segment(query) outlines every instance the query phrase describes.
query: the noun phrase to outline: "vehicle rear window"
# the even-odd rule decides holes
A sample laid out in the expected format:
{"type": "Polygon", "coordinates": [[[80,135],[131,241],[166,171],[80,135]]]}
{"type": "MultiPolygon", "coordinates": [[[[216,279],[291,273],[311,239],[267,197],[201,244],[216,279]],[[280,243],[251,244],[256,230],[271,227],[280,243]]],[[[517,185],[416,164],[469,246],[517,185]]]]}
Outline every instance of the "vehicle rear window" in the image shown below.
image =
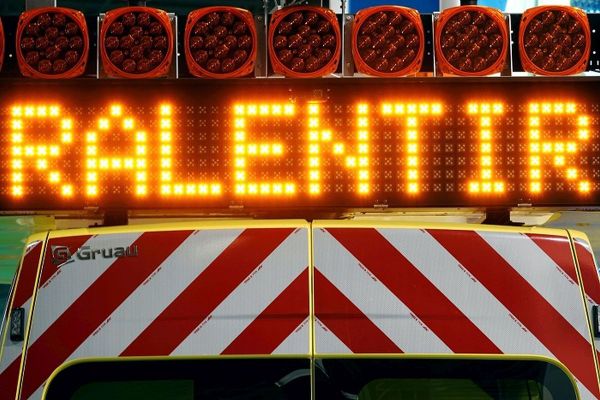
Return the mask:
{"type": "Polygon", "coordinates": [[[420,359],[398,358],[323,358],[315,360],[312,369],[314,378],[311,383],[311,363],[310,359],[256,358],[235,359],[231,358],[188,360],[129,360],[85,362],[66,367],[49,383],[46,400],[101,400],[150,400],[167,399],[178,400],[215,399],[223,400],[248,399],[307,400],[311,398],[311,384],[314,385],[315,400],[400,400],[404,399],[469,400],[474,399],[513,400],[577,400],[576,391],[570,378],[562,369],[553,364],[538,360],[480,359],[420,359]]]}
{"type": "Polygon", "coordinates": [[[142,399],[153,400],[166,399],[181,400],[194,398],[194,380],[132,380],[130,381],[118,381],[96,382],[86,384],[76,390],[70,398],[74,400],[102,400],[109,399],[113,400],[142,399]]]}
{"type": "Polygon", "coordinates": [[[273,357],[236,359],[229,358],[190,360],[167,359],[161,360],[138,360],[100,361],[84,362],[72,365],[60,371],[48,385],[46,399],[63,400],[159,400],[227,399],[302,400],[310,398],[310,359],[286,359],[273,357]]]}
{"type": "Polygon", "coordinates": [[[377,400],[418,399],[454,400],[489,399],[500,400],[553,399],[568,400],[577,398],[573,384],[564,371],[555,365],[542,361],[534,360],[480,359],[410,359],[404,358],[356,359],[330,359],[316,360],[316,365],[327,377],[326,381],[317,380],[317,394],[321,384],[337,393],[341,393],[340,399],[377,400]]]}

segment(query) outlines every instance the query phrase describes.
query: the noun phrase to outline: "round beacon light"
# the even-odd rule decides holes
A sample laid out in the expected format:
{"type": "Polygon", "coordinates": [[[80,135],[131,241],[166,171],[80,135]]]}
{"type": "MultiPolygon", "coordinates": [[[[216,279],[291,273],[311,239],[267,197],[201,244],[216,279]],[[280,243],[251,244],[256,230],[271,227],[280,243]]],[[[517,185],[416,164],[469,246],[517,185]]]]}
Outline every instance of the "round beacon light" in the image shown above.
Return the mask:
{"type": "Polygon", "coordinates": [[[194,76],[210,78],[232,78],[250,75],[253,71],[256,60],[257,46],[257,34],[251,12],[239,8],[224,6],[202,8],[194,11],[188,15],[185,32],[185,54],[189,71],[194,76]]]}
{"type": "Polygon", "coordinates": [[[313,6],[293,6],[284,8],[273,13],[269,29],[268,47],[269,55],[274,72],[288,77],[307,78],[325,76],[335,72],[339,63],[341,51],[341,37],[340,28],[335,13],[328,8],[313,6]]]}
{"type": "Polygon", "coordinates": [[[504,66],[508,50],[509,38],[504,15],[498,9],[481,6],[461,6],[447,9],[441,12],[435,26],[435,49],[438,68],[442,74],[470,76],[484,76],[500,72],[504,66]]]}
{"type": "Polygon", "coordinates": [[[101,28],[99,41],[102,64],[107,75],[115,77],[132,78],[154,78],[168,75],[171,65],[174,43],[174,36],[169,17],[165,11],[154,8],[141,6],[119,8],[107,12],[101,28]]]}
{"type": "Polygon", "coordinates": [[[44,79],[61,79],[77,77],[84,73],[88,59],[89,47],[89,40],[87,27],[84,15],[79,11],[67,8],[57,7],[45,7],[23,12],[19,18],[16,37],[16,55],[20,71],[23,76],[44,79]]]}
{"type": "Polygon", "coordinates": [[[541,6],[526,10],[522,17],[519,32],[519,49],[523,70],[542,75],[568,75],[580,73],[586,70],[590,54],[591,40],[590,28],[586,13],[582,10],[574,7],[564,6],[541,6]]]}
{"type": "Polygon", "coordinates": [[[424,31],[419,12],[413,9],[399,6],[377,6],[361,10],[356,15],[352,30],[352,52],[357,71],[369,75],[385,77],[405,76],[418,72],[422,65],[424,50],[424,31]]]}

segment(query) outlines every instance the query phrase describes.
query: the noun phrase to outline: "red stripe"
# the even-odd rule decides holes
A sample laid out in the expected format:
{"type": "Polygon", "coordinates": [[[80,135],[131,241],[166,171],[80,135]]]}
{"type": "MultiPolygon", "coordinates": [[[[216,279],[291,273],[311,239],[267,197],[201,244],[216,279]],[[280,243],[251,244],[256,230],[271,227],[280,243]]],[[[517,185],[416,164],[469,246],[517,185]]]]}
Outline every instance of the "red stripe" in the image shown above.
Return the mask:
{"type": "Polygon", "coordinates": [[[166,355],[172,352],[246,277],[294,231],[290,228],[280,228],[276,229],[247,229],[243,232],[195,279],[121,354],[122,356],[151,355],[166,355]]]}
{"type": "Polygon", "coordinates": [[[527,236],[553,260],[563,272],[567,274],[574,284],[578,284],[579,283],[569,240],[564,237],[535,234],[528,234],[527,236]]]}
{"type": "Polygon", "coordinates": [[[557,312],[549,302],[545,299],[480,236],[476,232],[462,231],[429,230],[429,233],[439,242],[492,293],[522,323],[545,345],[595,396],[600,397],[591,344],[575,330],[565,318],[557,312]]]}
{"type": "Polygon", "coordinates": [[[333,236],[368,269],[455,353],[501,353],[500,349],[434,285],[391,244],[376,229],[327,229],[333,236]]]}
{"type": "Polygon", "coordinates": [[[19,274],[18,281],[15,291],[13,304],[13,308],[21,307],[32,297],[38,270],[39,260],[41,255],[42,243],[40,242],[35,245],[24,257],[19,274]]]}
{"type": "Polygon", "coordinates": [[[87,235],[85,236],[79,236],[60,238],[56,238],[49,240],[46,251],[46,256],[41,274],[39,287],[41,288],[45,286],[48,282],[59,270],[59,265],[54,263],[52,260],[52,246],[66,246],[72,254],[75,254],[77,250],[85,244],[92,236],[87,235]]]}
{"type": "Polygon", "coordinates": [[[600,305],[600,280],[598,275],[598,271],[595,264],[592,253],[585,248],[582,244],[575,241],[575,248],[580,269],[585,290],[586,293],[595,303],[600,305]]]}
{"type": "Polygon", "coordinates": [[[0,375],[0,400],[14,400],[16,396],[17,387],[19,376],[19,370],[21,362],[22,357],[18,356],[0,375]]]}
{"type": "MultiPolygon", "coordinates": [[[[314,269],[314,298],[315,316],[338,338],[354,353],[402,353],[403,351],[383,332],[357,307],[336,287],[317,269],[314,269]]],[[[326,349],[320,352],[327,352],[326,349]]]]}
{"type": "MultiPolygon", "coordinates": [[[[147,279],[160,264],[190,235],[191,231],[175,231],[171,232],[155,232],[145,233],[133,244],[138,246],[138,257],[126,257],[117,259],[42,335],[38,340],[29,347],[26,358],[26,370],[22,394],[23,398],[28,398],[45,381],[55,368],[65,361],[124,300],[147,279]]],[[[78,267],[85,268],[85,264],[81,263],[78,267]]]]}
{"type": "MultiPolygon", "coordinates": [[[[309,312],[309,292],[308,269],[305,269],[270,305],[266,307],[256,319],[242,331],[239,335],[221,354],[271,354],[285,339],[289,337],[300,324],[307,319],[309,312]]],[[[308,352],[308,336],[307,338],[304,352],[308,352]]]]}

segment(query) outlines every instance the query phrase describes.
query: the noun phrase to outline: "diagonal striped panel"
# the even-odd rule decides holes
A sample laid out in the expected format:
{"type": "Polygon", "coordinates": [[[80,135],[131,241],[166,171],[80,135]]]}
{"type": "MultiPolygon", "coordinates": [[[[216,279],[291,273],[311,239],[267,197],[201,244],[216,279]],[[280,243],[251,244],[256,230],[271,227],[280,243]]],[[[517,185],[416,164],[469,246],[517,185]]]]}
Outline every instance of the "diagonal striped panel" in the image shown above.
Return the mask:
{"type": "Polygon", "coordinates": [[[336,351],[336,347],[341,347],[353,353],[402,353],[402,351],[396,344],[335,286],[315,268],[314,282],[315,288],[315,316],[319,321],[319,326],[326,326],[327,329],[317,330],[317,347],[316,352],[323,353],[332,353],[336,351]],[[335,345],[333,349],[327,346],[328,342],[321,344],[323,333],[330,331],[344,346],[335,345]]]}
{"type": "MultiPolygon", "coordinates": [[[[308,269],[306,269],[295,278],[292,283],[283,290],[248,326],[223,350],[221,354],[271,354],[305,321],[309,313],[308,290],[308,269]]],[[[294,346],[287,345],[287,352],[306,353],[308,344],[308,334],[306,336],[299,338],[302,342],[294,346]]]]}
{"type": "Polygon", "coordinates": [[[81,263],[75,262],[62,265],[59,269],[52,261],[51,253],[54,246],[67,246],[73,255],[79,248],[86,247],[93,249],[111,247],[117,243],[121,246],[131,246],[142,234],[136,233],[134,234],[93,236],[78,236],[56,239],[49,239],[47,247],[46,256],[42,270],[38,292],[38,297],[40,301],[36,301],[35,310],[35,323],[32,327],[31,337],[29,343],[34,343],[42,333],[68,309],[113,263],[115,259],[101,257],[81,263]]]}
{"type": "Polygon", "coordinates": [[[308,348],[309,350],[304,354],[309,354],[311,350],[311,327],[310,318],[308,315],[307,318],[298,325],[289,336],[282,341],[271,353],[279,355],[284,354],[299,354],[299,351],[303,351],[308,348]]]}
{"type": "MultiPolygon", "coordinates": [[[[307,249],[307,232],[303,230],[295,230],[280,243],[270,249],[267,256],[257,264],[237,286],[230,291],[224,299],[203,319],[194,328],[191,332],[175,349],[171,354],[177,355],[198,354],[220,354],[224,352],[231,354],[270,354],[278,344],[293,332],[303,320],[308,317],[308,275],[301,276],[308,266],[307,249]],[[264,329],[268,324],[270,332],[266,338],[252,338],[257,329],[264,329]],[[283,304],[277,299],[281,295],[291,301],[283,304]],[[298,299],[298,293],[303,293],[304,299],[298,299]],[[279,318],[274,318],[273,312],[279,312],[279,318]]],[[[308,354],[308,340],[296,349],[295,354],[308,354]]],[[[256,244],[255,249],[261,246],[270,247],[268,241],[256,244]]],[[[243,260],[248,258],[245,252],[240,252],[238,259],[243,260]]],[[[272,234],[279,235],[277,231],[273,229],[272,234]]]]}
{"type": "MultiPolygon", "coordinates": [[[[26,246],[20,269],[19,269],[13,293],[9,303],[9,310],[17,308],[24,308],[25,312],[25,317],[28,318],[31,311],[31,303],[30,299],[33,294],[38,267],[43,246],[42,241],[35,241],[26,246]]],[[[22,361],[24,342],[12,342],[7,331],[1,331],[0,340],[4,340],[1,351],[2,357],[0,360],[0,400],[13,400],[16,394],[19,376],[19,371],[22,361]]],[[[6,325],[6,330],[10,324],[9,320],[6,325]]]]}
{"type": "MultiPolygon", "coordinates": [[[[314,329],[315,331],[315,340],[317,344],[331,354],[344,354],[359,353],[359,351],[354,351],[348,347],[346,345],[331,329],[317,317],[315,317],[314,329]]],[[[345,333],[342,329],[337,332],[341,336],[345,333]]],[[[351,340],[352,336],[349,336],[348,339],[351,340]]]]}
{"type": "Polygon", "coordinates": [[[127,299],[113,312],[106,319],[91,336],[87,337],[69,358],[70,359],[93,356],[112,356],[120,354],[147,326],[149,322],[156,318],[190,282],[194,279],[228,246],[238,237],[242,230],[237,228],[228,230],[210,230],[196,231],[186,238],[143,283],[137,287],[127,299]]]}
{"type": "Polygon", "coordinates": [[[600,271],[596,265],[591,248],[589,244],[580,239],[575,239],[575,248],[586,294],[590,302],[600,305],[600,279],[599,277],[600,271]]]}
{"type": "Polygon", "coordinates": [[[348,223],[348,227],[314,228],[315,298],[315,349],[317,353],[353,352],[374,353],[376,348],[367,340],[360,340],[361,348],[351,346],[365,329],[355,329],[357,316],[363,316],[398,347],[407,353],[428,352],[535,354],[554,358],[566,365],[577,379],[582,398],[593,399],[599,397],[591,341],[581,298],[581,292],[569,240],[566,236],[532,235],[509,232],[468,231],[403,228],[368,228],[348,223]],[[338,295],[337,302],[347,306],[328,313],[322,312],[336,303],[323,296],[324,288],[318,284],[323,278],[338,295]],[[483,342],[473,339],[462,342],[455,335],[466,320],[471,332],[484,337],[483,342]],[[409,321],[420,323],[426,329],[419,335],[409,321]],[[427,352],[418,347],[428,341],[427,352]],[[444,351],[436,342],[448,345],[444,351]],[[491,343],[488,349],[480,347],[486,343],[491,343]]]}
{"type": "Polygon", "coordinates": [[[405,304],[416,317],[454,352],[498,353],[499,349],[477,326],[436,287],[424,276],[420,270],[409,262],[404,255],[391,244],[375,229],[337,229],[333,228],[328,230],[333,236],[400,300],[405,304]]]}
{"type": "MultiPolygon", "coordinates": [[[[25,362],[25,370],[21,394],[22,398],[29,398],[58,366],[89,336],[93,333],[104,320],[141,284],[146,280],[170,253],[176,249],[191,232],[187,231],[169,232],[170,233],[156,232],[145,233],[134,243],[140,249],[139,256],[114,259],[111,265],[40,335],[36,341],[28,344],[25,362]]],[[[40,303],[52,302],[52,298],[45,298],[40,294],[36,301],[40,303]]],[[[34,308],[34,318],[32,328],[35,332],[38,314],[34,308]]],[[[85,262],[68,264],[71,266],[77,265],[81,268],[86,268],[85,262]]],[[[50,257],[46,257],[46,262],[51,262],[50,257]]]]}
{"type": "MultiPolygon", "coordinates": [[[[581,238],[574,238],[574,246],[577,257],[578,265],[580,269],[582,281],[585,291],[590,321],[593,324],[592,311],[592,306],[600,306],[600,283],[599,270],[595,262],[593,253],[589,242],[581,238]]],[[[600,338],[595,338],[596,354],[598,363],[600,366],[600,338]]]]}
{"type": "MultiPolygon", "coordinates": [[[[335,291],[330,290],[322,293],[315,289],[315,312],[317,317],[333,331],[340,332],[330,325],[335,323],[345,330],[349,340],[356,341],[363,349],[367,349],[369,345],[378,346],[374,341],[363,341],[360,337],[361,329],[353,329],[358,316],[368,318],[364,323],[371,323],[386,336],[399,348],[408,353],[450,353],[448,346],[429,329],[409,307],[403,302],[350,252],[326,230],[314,230],[314,247],[315,277],[318,271],[339,291],[339,295],[335,295],[335,291]],[[319,296],[331,293],[332,298],[319,296]],[[321,314],[321,310],[336,311],[321,314]]],[[[331,352],[316,342],[316,352],[331,352]]],[[[374,352],[375,346],[371,351],[365,350],[360,352],[374,352]]]]}
{"type": "Polygon", "coordinates": [[[247,279],[250,274],[292,233],[294,229],[247,229],[229,246],[197,277],[187,286],[161,314],[157,316],[137,338],[122,352],[122,356],[135,355],[171,354],[204,321],[208,318],[216,307],[227,298],[234,289],[247,279]]]}
{"type": "Polygon", "coordinates": [[[577,274],[570,246],[570,242],[567,237],[562,237],[537,234],[526,234],[530,239],[554,261],[555,265],[569,277],[572,282],[578,282],[577,274]]]}
{"type": "Polygon", "coordinates": [[[538,239],[536,243],[526,235],[480,231],[479,234],[498,255],[525,281],[563,318],[583,337],[589,336],[589,329],[585,320],[581,318],[581,291],[578,280],[573,281],[565,271],[575,270],[571,248],[567,237],[547,236],[545,240],[551,242],[544,247],[555,246],[554,253],[562,252],[563,256],[554,256],[563,262],[562,266],[556,263],[553,258],[548,255],[539,244],[543,239],[538,239]]]}
{"type": "Polygon", "coordinates": [[[43,390],[43,383],[56,364],[77,358],[135,354],[136,348],[150,355],[161,355],[165,348],[164,337],[176,333],[179,339],[168,344],[176,354],[266,354],[274,352],[286,354],[309,354],[309,320],[308,229],[290,228],[228,229],[99,235],[87,239],[82,244],[90,248],[104,248],[131,244],[138,245],[139,257],[125,259],[92,260],[67,264],[47,274],[37,302],[39,307],[50,314],[39,318],[36,337],[29,347],[28,362],[41,363],[41,353],[45,355],[42,372],[36,369],[28,370],[22,398],[39,399],[43,390]],[[66,320],[80,329],[63,343],[58,343],[58,333],[67,331],[66,320]],[[92,316],[81,325],[75,312],[81,313],[85,307],[92,316]],[[127,286],[118,293],[107,288],[110,280],[116,286],[127,286]],[[52,301],[59,305],[58,310],[49,310],[52,301]],[[125,260],[132,260],[128,265],[120,265],[125,260]],[[101,294],[100,287],[109,293],[101,294]]]}
{"type": "MultiPolygon", "coordinates": [[[[503,247],[496,249],[491,243],[498,244],[497,241],[488,242],[485,237],[490,238],[487,234],[482,236],[472,231],[456,231],[430,230],[429,233],[441,244],[478,280],[500,301],[510,310],[526,329],[536,336],[545,347],[575,375],[584,398],[600,397],[600,390],[598,386],[589,334],[585,338],[571,323],[574,319],[579,324],[586,321],[581,302],[578,311],[562,306],[560,311],[554,307],[558,301],[553,295],[549,300],[537,290],[548,291],[548,280],[564,279],[551,274],[552,268],[544,268],[534,260],[525,255],[515,266],[503,257],[509,258],[510,251],[503,247]],[[522,268],[520,261],[528,261],[533,262],[538,274],[525,277],[521,275],[531,272],[522,268]],[[572,312],[576,314],[565,316],[560,312],[572,312]]],[[[565,287],[564,283],[551,282],[565,287]]]]}
{"type": "Polygon", "coordinates": [[[526,354],[534,353],[552,355],[530,332],[528,332],[513,314],[455,258],[425,230],[415,229],[379,229],[380,233],[415,266],[422,272],[425,277],[447,296],[449,300],[459,308],[503,353],[526,354]]]}
{"type": "MultiPolygon", "coordinates": [[[[53,246],[59,246],[67,248],[72,255],[80,248],[87,245],[92,246],[101,246],[102,244],[97,237],[95,242],[87,243],[92,239],[92,235],[85,235],[81,236],[77,236],[58,239],[49,239],[49,251],[47,255],[51,256],[53,251],[53,246]]],[[[53,280],[64,271],[64,268],[60,269],[61,265],[53,262],[46,262],[43,266],[40,277],[39,287],[44,288],[49,285],[49,281],[53,280]]],[[[123,241],[127,241],[127,245],[130,245],[139,234],[136,234],[134,237],[128,240],[128,238],[122,238],[123,241]]],[[[95,267],[91,270],[95,271],[95,267]]]]}

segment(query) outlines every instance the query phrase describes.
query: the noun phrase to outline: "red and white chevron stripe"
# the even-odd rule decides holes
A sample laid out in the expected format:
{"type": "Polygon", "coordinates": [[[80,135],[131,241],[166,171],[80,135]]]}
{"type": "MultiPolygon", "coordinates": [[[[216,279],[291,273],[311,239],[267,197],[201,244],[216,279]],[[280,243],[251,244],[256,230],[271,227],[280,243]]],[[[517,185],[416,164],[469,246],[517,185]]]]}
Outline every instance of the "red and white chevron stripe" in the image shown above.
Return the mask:
{"type": "MultiPolygon", "coordinates": [[[[74,358],[111,356],[253,354],[310,354],[309,292],[309,234],[307,225],[274,228],[222,228],[191,231],[129,233],[50,238],[33,306],[32,296],[42,245],[38,243],[29,246],[13,297],[13,308],[22,306],[34,312],[24,365],[21,399],[40,399],[45,380],[61,364],[74,358]],[[83,245],[96,249],[137,245],[138,257],[70,262],[59,267],[51,263],[50,251],[55,245],[68,246],[72,253],[83,245]]],[[[591,337],[581,300],[581,285],[568,236],[487,231],[348,227],[313,228],[314,290],[314,325],[315,353],[423,353],[536,354],[558,359],[575,375],[583,399],[600,398],[591,337]]],[[[22,343],[7,343],[0,366],[0,400],[13,400],[22,360],[22,343]]],[[[600,283],[588,242],[575,238],[575,250],[589,305],[599,303],[600,283]]]]}
{"type": "MultiPolygon", "coordinates": [[[[10,310],[17,308],[24,308],[26,317],[30,315],[31,305],[31,299],[34,289],[37,276],[39,263],[43,245],[42,241],[35,241],[27,244],[20,269],[15,284],[11,299],[9,300],[10,310]]],[[[19,369],[21,364],[23,351],[24,342],[11,342],[8,332],[1,332],[5,335],[5,341],[1,350],[2,354],[0,361],[0,400],[15,400],[19,376],[19,369]]],[[[6,326],[6,330],[10,325],[10,321],[6,326]]]]}
{"type": "MultiPolygon", "coordinates": [[[[600,282],[599,271],[594,260],[594,256],[589,242],[580,238],[575,238],[574,241],[577,258],[581,274],[583,285],[585,290],[586,300],[588,304],[588,310],[590,314],[590,319],[592,322],[592,307],[596,305],[600,306],[600,282]]],[[[600,366],[600,338],[595,338],[595,343],[597,359],[600,366]]]]}
{"type": "Polygon", "coordinates": [[[600,388],[595,370],[592,340],[581,300],[581,291],[568,237],[486,231],[434,230],[387,228],[332,227],[313,229],[315,325],[315,353],[437,353],[530,354],[546,356],[559,360],[575,375],[583,399],[600,399],[600,388]]]}
{"type": "Polygon", "coordinates": [[[57,269],[47,255],[42,274],[42,282],[36,299],[21,391],[21,399],[40,399],[45,379],[61,364],[74,358],[112,356],[227,354],[309,354],[309,319],[308,228],[289,227],[285,228],[213,229],[190,231],[153,232],[50,239],[48,246],[68,244],[72,251],[84,244],[93,248],[106,248],[134,245],[138,247],[138,257],[71,262],[57,269]]]}

